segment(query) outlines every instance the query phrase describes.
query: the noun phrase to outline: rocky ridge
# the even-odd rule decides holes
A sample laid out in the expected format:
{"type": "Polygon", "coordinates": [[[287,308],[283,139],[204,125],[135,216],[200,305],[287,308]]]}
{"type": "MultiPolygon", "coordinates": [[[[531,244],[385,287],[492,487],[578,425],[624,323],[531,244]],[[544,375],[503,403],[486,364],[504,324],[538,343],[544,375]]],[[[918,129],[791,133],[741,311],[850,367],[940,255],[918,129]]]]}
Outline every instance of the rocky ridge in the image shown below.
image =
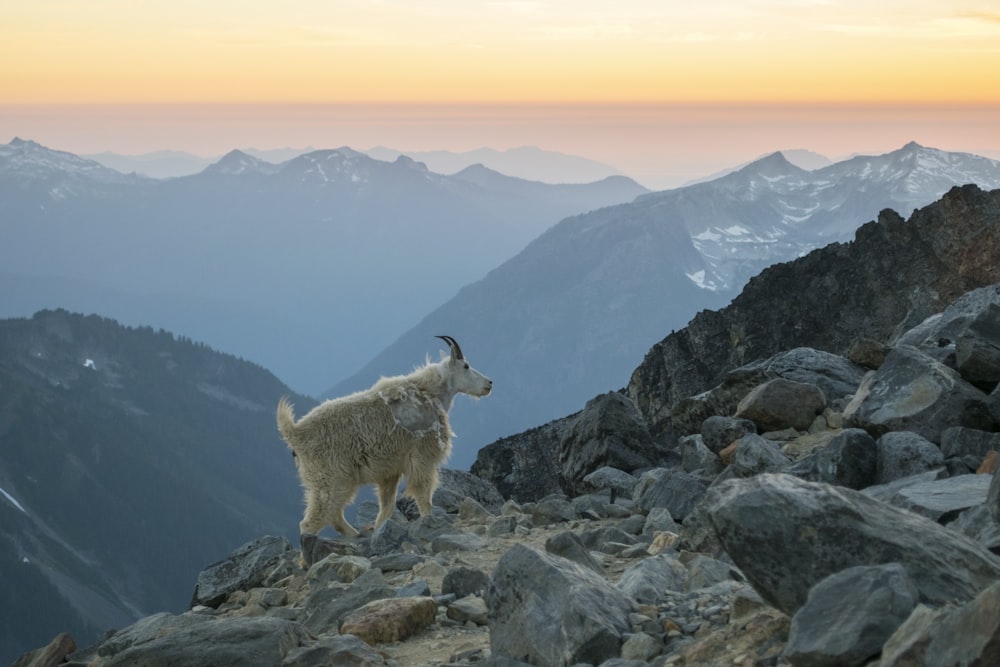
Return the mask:
{"type": "MultiPolygon", "coordinates": [[[[565,485],[574,491],[518,503],[471,474],[448,470],[435,497],[435,515],[418,519],[404,501],[381,532],[357,540],[312,538],[296,549],[283,538],[266,537],[243,546],[199,574],[188,612],[150,616],[79,651],[65,635],[15,664],[142,665],[582,665],[625,667],[684,665],[921,665],[995,664],[1000,652],[1000,478],[994,473],[1000,460],[1000,366],[992,363],[1000,346],[1000,327],[992,326],[1000,301],[1000,283],[973,291],[884,347],[881,364],[869,369],[870,354],[847,358],[808,348],[793,349],[731,375],[757,378],[731,412],[712,415],[650,467],[635,455],[648,435],[640,414],[621,393],[593,400],[564,430],[563,469],[579,476],[595,457],[627,462],[631,470],[602,466],[565,485]]],[[[730,392],[732,380],[711,391],[730,392]]]]}
{"type": "Polygon", "coordinates": [[[560,665],[627,667],[678,665],[858,665],[888,667],[1000,663],[1000,390],[1000,285],[971,245],[988,248],[998,233],[997,194],[965,188],[951,192],[943,209],[963,209],[980,223],[969,229],[957,214],[941,237],[966,244],[942,246],[906,255],[934,274],[920,283],[944,294],[964,283],[976,287],[946,300],[896,288],[896,296],[910,305],[894,325],[885,320],[901,310],[888,307],[880,319],[866,309],[891,300],[886,293],[862,303],[876,329],[861,328],[841,353],[798,343],[718,373],[716,381],[668,403],[669,422],[653,418],[622,391],[598,396],[579,413],[529,432],[533,450],[516,441],[483,456],[503,486],[450,470],[435,498],[436,514],[417,520],[406,503],[379,534],[356,540],[313,538],[296,549],[281,538],[261,538],[205,569],[196,582],[190,611],[150,616],[81,651],[64,635],[16,664],[92,665],[560,665]],[[532,462],[529,453],[551,470],[543,492],[533,488],[532,462]]]}

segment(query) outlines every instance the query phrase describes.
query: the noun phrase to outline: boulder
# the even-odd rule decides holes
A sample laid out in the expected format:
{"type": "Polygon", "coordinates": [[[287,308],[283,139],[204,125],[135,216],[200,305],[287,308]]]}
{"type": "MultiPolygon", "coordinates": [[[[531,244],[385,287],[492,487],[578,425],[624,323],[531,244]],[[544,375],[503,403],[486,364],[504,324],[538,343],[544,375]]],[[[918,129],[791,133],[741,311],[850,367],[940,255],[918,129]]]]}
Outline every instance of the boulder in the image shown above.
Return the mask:
{"type": "Polygon", "coordinates": [[[943,430],[953,426],[962,426],[983,430],[993,430],[996,424],[986,403],[986,395],[963,379],[957,371],[935,360],[917,348],[903,345],[893,348],[880,368],[866,375],[855,395],[844,411],[844,426],[862,428],[875,436],[879,436],[890,431],[912,431],[935,443],[940,443],[943,430]]]}
{"type": "Polygon", "coordinates": [[[757,428],[753,421],[747,419],[717,415],[713,415],[702,422],[700,435],[705,446],[716,455],[731,444],[747,434],[757,433],[757,428]]]}
{"type": "Polygon", "coordinates": [[[755,434],[748,434],[738,441],[730,456],[729,471],[734,477],[748,477],[766,472],[779,472],[791,465],[791,461],[774,442],[755,434]]]}
{"type": "Polygon", "coordinates": [[[394,588],[386,584],[379,570],[370,570],[348,585],[332,585],[312,591],[302,602],[303,612],[303,623],[310,632],[317,635],[338,631],[342,621],[355,610],[371,601],[394,597],[396,592],[394,588]]]}
{"type": "Polygon", "coordinates": [[[565,559],[518,544],[504,554],[495,568],[485,600],[489,611],[490,643],[493,656],[503,656],[532,664],[567,665],[584,662],[596,665],[618,656],[626,634],[630,631],[629,614],[635,610],[634,602],[596,573],[565,559]]]}
{"type": "Polygon", "coordinates": [[[827,398],[821,389],[815,385],[782,378],[775,378],[755,387],[741,400],[736,409],[735,416],[753,421],[760,432],[777,431],[787,428],[793,428],[799,431],[806,431],[817,417],[827,406],[827,398]]]}
{"type": "Polygon", "coordinates": [[[951,522],[961,513],[970,508],[982,505],[986,502],[989,487],[993,476],[968,474],[955,477],[921,482],[905,486],[886,498],[885,502],[921,515],[943,524],[951,522]]]}
{"type": "Polygon", "coordinates": [[[465,471],[443,468],[439,470],[439,487],[434,491],[433,502],[434,506],[442,508],[449,512],[458,512],[462,501],[468,497],[477,502],[490,512],[497,513],[504,502],[504,498],[490,481],[465,471]]]}
{"type": "Polygon", "coordinates": [[[956,367],[964,378],[975,386],[985,391],[992,391],[1000,382],[1000,304],[990,302],[982,311],[978,313],[964,333],[956,340],[956,367]]]}
{"type": "Polygon", "coordinates": [[[617,588],[630,598],[642,604],[657,604],[664,601],[670,591],[684,591],[689,575],[687,569],[673,555],[661,554],[643,559],[623,572],[617,583],[617,588]]]}
{"type": "Polygon", "coordinates": [[[787,614],[794,614],[805,602],[810,588],[822,579],[849,567],[900,562],[919,590],[921,601],[937,604],[970,599],[1000,575],[1000,560],[979,544],[924,517],[888,505],[851,489],[807,482],[785,474],[765,474],[750,479],[726,481],[710,489],[705,505],[718,537],[735,564],[764,599],[787,614]]]}
{"type": "Polygon", "coordinates": [[[350,635],[339,635],[335,636],[324,636],[311,645],[292,649],[281,663],[281,667],[326,667],[330,665],[368,667],[385,667],[389,664],[379,652],[357,637],[350,635]]]}
{"type": "Polygon", "coordinates": [[[483,595],[489,584],[490,576],[486,572],[474,567],[459,565],[449,569],[442,581],[441,594],[446,595],[455,595],[457,599],[472,595],[483,595]]]}
{"type": "Polygon", "coordinates": [[[433,598],[420,596],[374,600],[349,613],[344,619],[340,627],[340,634],[356,636],[369,644],[403,641],[424,629],[434,622],[437,610],[437,603],[433,598]]]}
{"type": "Polygon", "coordinates": [[[793,616],[783,656],[795,667],[860,667],[879,654],[884,643],[909,616],[918,603],[918,592],[902,566],[897,563],[888,563],[880,565],[851,567],[823,579],[809,591],[806,602],[793,616]]]}
{"type": "Polygon", "coordinates": [[[298,556],[289,541],[283,537],[267,536],[247,543],[236,549],[225,559],[210,565],[199,573],[192,598],[191,606],[200,605],[218,607],[232,592],[240,590],[244,591],[260,586],[278,569],[286,570],[290,573],[298,556]]]}
{"type": "Polygon", "coordinates": [[[584,477],[584,481],[593,491],[606,491],[609,495],[630,497],[638,480],[634,475],[618,469],[607,466],[603,466],[584,477]]]}
{"type": "Polygon", "coordinates": [[[919,434],[907,431],[894,431],[882,435],[876,442],[877,453],[875,479],[877,484],[883,484],[940,468],[944,463],[944,457],[938,446],[919,434]]]}
{"type": "Polygon", "coordinates": [[[702,434],[695,434],[682,437],[679,441],[679,447],[681,455],[681,466],[686,472],[695,473],[700,471],[704,475],[714,476],[722,471],[723,464],[719,456],[705,445],[702,434]]]}
{"type": "Polygon", "coordinates": [[[575,421],[577,415],[571,415],[519,434],[500,439],[480,449],[470,469],[471,473],[492,483],[503,497],[521,502],[531,502],[563,490],[559,480],[561,466],[559,461],[560,443],[575,421]]]}
{"type": "Polygon", "coordinates": [[[820,449],[804,457],[787,468],[786,472],[808,481],[839,485],[858,490],[876,483],[877,451],[876,441],[863,429],[845,429],[831,439],[829,443],[820,449]]]}
{"type": "Polygon", "coordinates": [[[545,543],[545,552],[568,559],[599,574],[604,576],[604,567],[591,553],[577,534],[570,531],[564,531],[547,539],[545,543]]]}
{"type": "Polygon", "coordinates": [[[559,459],[564,490],[572,496],[589,491],[583,480],[589,474],[605,466],[627,471],[650,467],[655,464],[655,449],[653,440],[640,414],[632,401],[619,392],[610,392],[591,399],[577,418],[559,445],[559,459]]]}
{"type": "Polygon", "coordinates": [[[995,582],[970,601],[960,606],[935,609],[920,605],[886,642],[879,667],[950,667],[955,665],[984,666],[1000,664],[1000,582],[995,582]]]}
{"type": "Polygon", "coordinates": [[[634,491],[633,500],[642,511],[647,512],[657,507],[665,507],[676,520],[683,521],[697,503],[704,497],[707,486],[696,477],[679,469],[658,468],[644,473],[634,491]]]}
{"type": "Polygon", "coordinates": [[[281,664],[289,652],[311,641],[310,633],[299,623],[271,616],[252,618],[221,618],[184,626],[141,643],[136,643],[122,651],[105,657],[100,664],[105,667],[121,667],[139,665],[146,667],[174,667],[179,664],[188,667],[216,667],[221,664],[236,667],[268,667],[281,664]]]}
{"type": "Polygon", "coordinates": [[[1000,433],[991,432],[961,427],[952,427],[943,430],[940,445],[941,451],[945,459],[961,458],[969,470],[975,470],[980,466],[987,454],[1000,450],[1000,433]]]}

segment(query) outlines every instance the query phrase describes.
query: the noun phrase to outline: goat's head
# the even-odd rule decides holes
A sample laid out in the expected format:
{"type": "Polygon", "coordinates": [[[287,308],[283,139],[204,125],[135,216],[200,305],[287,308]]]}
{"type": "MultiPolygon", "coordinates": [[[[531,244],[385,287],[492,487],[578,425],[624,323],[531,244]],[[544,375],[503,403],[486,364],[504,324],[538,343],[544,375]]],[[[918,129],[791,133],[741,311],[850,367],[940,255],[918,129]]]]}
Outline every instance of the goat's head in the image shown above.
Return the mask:
{"type": "Polygon", "coordinates": [[[456,393],[463,393],[478,397],[486,396],[491,392],[493,383],[490,379],[473,369],[465,358],[457,341],[449,336],[435,336],[448,343],[450,350],[450,356],[441,362],[446,369],[449,387],[456,393]]]}

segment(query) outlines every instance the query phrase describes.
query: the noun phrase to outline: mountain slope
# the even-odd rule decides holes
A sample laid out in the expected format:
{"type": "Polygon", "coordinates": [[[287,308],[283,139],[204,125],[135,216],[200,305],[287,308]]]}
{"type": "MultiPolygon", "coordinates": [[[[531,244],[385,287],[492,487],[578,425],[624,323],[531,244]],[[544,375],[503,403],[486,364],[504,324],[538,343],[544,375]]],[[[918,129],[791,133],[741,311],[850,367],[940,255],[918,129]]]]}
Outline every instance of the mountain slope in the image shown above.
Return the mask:
{"type": "MultiPolygon", "coordinates": [[[[45,310],[28,319],[0,320],[0,546],[5,596],[32,602],[1,607],[0,633],[5,655],[14,644],[22,650],[68,628],[82,641],[94,640],[96,633],[153,611],[183,609],[189,601],[191,579],[210,559],[264,533],[296,535],[302,498],[291,457],[275,431],[273,412],[277,399],[290,391],[262,368],[152,328],[127,329],[108,319],[45,310]]],[[[302,409],[311,402],[298,396],[302,409]]]]}
{"type": "MultiPolygon", "coordinates": [[[[98,164],[19,140],[0,148],[0,219],[6,243],[0,246],[0,265],[24,284],[28,278],[83,280],[143,298],[163,314],[152,320],[135,311],[127,300],[101,312],[127,323],[164,327],[262,363],[292,385],[318,392],[352,371],[395,338],[409,324],[506,259],[548,227],[568,215],[633,198],[648,191],[632,181],[618,177],[586,185],[545,185],[485,172],[443,177],[407,157],[384,163],[347,148],[313,151],[276,165],[236,150],[196,175],[163,181],[119,174],[98,164]],[[221,305],[217,317],[178,313],[171,303],[207,299],[221,305]],[[44,175],[32,165],[47,165],[44,175]]],[[[43,307],[83,308],[78,302],[46,302],[40,293],[27,312],[0,311],[0,316],[23,316],[43,307]]]]}
{"type": "Polygon", "coordinates": [[[950,186],[972,180],[987,188],[1000,187],[1000,163],[975,156],[944,152],[911,144],[883,156],[857,157],[810,172],[792,165],[778,152],[714,181],[638,197],[635,201],[564,220],[478,283],[464,287],[454,299],[435,310],[352,377],[327,393],[334,396],[370,384],[378,375],[399,372],[434,333],[456,336],[480,369],[497,381],[493,397],[472,411],[459,404],[453,423],[460,436],[453,464],[460,468],[472,461],[468,452],[504,435],[543,423],[579,408],[589,398],[612,387],[622,387],[649,347],[672,329],[681,329],[698,311],[722,307],[737,294],[749,278],[774,263],[793,259],[814,249],[850,238],[858,227],[887,207],[906,212],[939,198],[950,186]]]}

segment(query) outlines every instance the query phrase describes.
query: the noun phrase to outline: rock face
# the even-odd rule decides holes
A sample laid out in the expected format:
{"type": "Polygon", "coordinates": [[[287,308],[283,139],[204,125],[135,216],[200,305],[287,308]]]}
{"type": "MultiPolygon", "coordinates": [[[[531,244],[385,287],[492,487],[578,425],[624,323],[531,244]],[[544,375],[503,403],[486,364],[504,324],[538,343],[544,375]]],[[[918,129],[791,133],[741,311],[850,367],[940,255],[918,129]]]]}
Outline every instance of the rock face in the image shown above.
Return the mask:
{"type": "Polygon", "coordinates": [[[707,508],[713,525],[728,554],[765,600],[791,615],[805,603],[810,589],[822,579],[850,567],[899,562],[919,590],[921,601],[937,604],[969,600],[1000,576],[1000,560],[984,547],[928,519],[888,505],[850,489],[806,482],[784,474],[765,474],[750,479],[726,481],[710,491],[707,508]]]}
{"type": "MultiPolygon", "coordinates": [[[[1000,658],[1000,483],[996,426],[1000,405],[989,350],[1000,347],[1000,330],[991,324],[1000,301],[1000,284],[974,289],[937,314],[924,314],[944,293],[992,274],[973,245],[989,247],[1000,225],[995,196],[964,187],[905,223],[887,213],[858,236],[886,244],[880,253],[831,251],[835,264],[825,279],[790,273],[840,308],[862,308],[848,314],[813,303],[793,316],[782,300],[774,304],[792,340],[842,341],[856,325],[873,354],[855,353],[871,370],[829,351],[799,346],[733,369],[724,365],[766,344],[756,331],[748,340],[734,322],[768,323],[752,300],[700,318],[726,324],[708,346],[728,349],[721,371],[713,374],[686,358],[691,375],[722,379],[655,412],[636,412],[626,397],[613,393],[597,398],[582,412],[487,447],[476,466],[485,477],[446,476],[433,515],[417,518],[398,511],[378,534],[354,539],[311,537],[298,553],[279,538],[264,538],[240,548],[200,574],[191,610],[148,617],[66,657],[66,664],[217,664],[302,666],[319,664],[564,665],[583,663],[606,667],[727,664],[872,666],[996,664],[1000,658]],[[803,418],[762,418],[796,402],[808,405],[803,418]],[[766,410],[746,420],[735,415],[753,401],[766,410]],[[916,290],[902,289],[895,274],[912,272],[916,290]],[[937,238],[926,229],[932,222],[953,224],[937,238]],[[879,308],[902,314],[890,327],[879,308]],[[825,333],[812,318],[827,314],[825,333]],[[884,302],[891,287],[900,303],[884,302]],[[856,262],[857,253],[882,267],[856,262]]],[[[676,390],[677,365],[648,398],[647,408],[676,390]]],[[[792,269],[778,269],[760,276],[764,284],[792,269]]],[[[72,650],[64,639],[52,643],[56,653],[72,650]]]]}
{"type": "Polygon", "coordinates": [[[673,333],[651,349],[630,380],[627,390],[655,433],[670,428],[672,405],[721,383],[726,372],[752,361],[803,345],[843,355],[855,339],[866,338],[890,342],[894,332],[909,329],[941,310],[968,290],[1000,281],[1000,225],[1000,191],[985,192],[972,185],[952,189],[940,201],[918,210],[906,221],[890,209],[882,212],[877,220],[858,229],[853,243],[829,245],[793,262],[772,266],[752,279],[727,308],[699,313],[686,328],[673,333]]]}
{"type": "Polygon", "coordinates": [[[553,665],[571,665],[582,662],[597,664],[619,655],[625,634],[629,629],[628,614],[635,609],[635,603],[591,570],[562,558],[516,545],[502,557],[493,574],[490,589],[485,599],[490,611],[491,648],[494,653],[532,664],[553,665]]]}

